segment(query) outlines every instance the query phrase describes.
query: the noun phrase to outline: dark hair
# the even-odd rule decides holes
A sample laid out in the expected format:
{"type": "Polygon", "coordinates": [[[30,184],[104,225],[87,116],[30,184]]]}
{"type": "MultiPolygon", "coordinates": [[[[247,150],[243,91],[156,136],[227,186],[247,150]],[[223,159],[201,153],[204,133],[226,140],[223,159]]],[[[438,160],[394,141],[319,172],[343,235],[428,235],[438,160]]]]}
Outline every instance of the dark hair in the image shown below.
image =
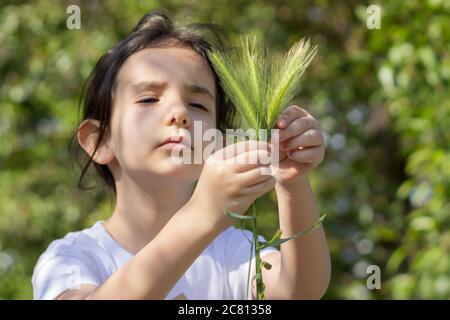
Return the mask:
{"type": "Polygon", "coordinates": [[[100,58],[85,83],[82,90],[79,108],[83,105],[82,119],[80,123],[86,119],[97,119],[100,123],[99,134],[93,154],[89,157],[80,146],[76,139],[78,128],[72,137],[70,145],[71,158],[76,160],[81,169],[81,173],[78,182],[78,187],[85,190],[94,188],[85,185],[84,181],[89,168],[93,165],[97,173],[102,179],[108,189],[116,194],[115,180],[107,165],[99,164],[93,161],[93,157],[110,126],[117,74],[128,57],[137,52],[150,47],[186,46],[192,49],[205,59],[211,69],[214,76],[216,91],[216,120],[217,128],[223,132],[227,128],[231,128],[234,115],[234,109],[231,102],[226,98],[218,77],[212,66],[207,54],[212,49],[225,51],[229,42],[225,32],[217,24],[205,23],[183,24],[173,23],[164,9],[159,9],[148,13],[143,16],[130,34],[100,58]],[[204,31],[209,31],[215,38],[210,40],[204,31]]]}

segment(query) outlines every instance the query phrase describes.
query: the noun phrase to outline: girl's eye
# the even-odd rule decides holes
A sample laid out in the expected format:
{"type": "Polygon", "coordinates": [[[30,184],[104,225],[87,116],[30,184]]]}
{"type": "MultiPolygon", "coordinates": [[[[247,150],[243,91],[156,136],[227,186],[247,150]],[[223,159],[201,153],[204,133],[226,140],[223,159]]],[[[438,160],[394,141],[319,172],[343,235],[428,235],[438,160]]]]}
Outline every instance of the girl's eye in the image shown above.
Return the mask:
{"type": "MultiPolygon", "coordinates": [[[[149,97],[147,98],[143,98],[143,99],[138,101],[137,103],[142,104],[150,104],[155,103],[159,101],[157,98],[149,97]]],[[[196,103],[192,103],[190,104],[196,108],[204,109],[202,110],[208,111],[208,109],[204,106],[201,104],[196,103]]]]}
{"type": "Polygon", "coordinates": [[[144,104],[157,102],[159,100],[156,98],[149,97],[147,98],[143,98],[143,99],[138,101],[138,103],[144,104]]]}
{"type": "Polygon", "coordinates": [[[191,103],[191,105],[196,107],[197,108],[204,109],[202,110],[208,111],[208,109],[204,106],[201,104],[195,103],[191,103]]]}

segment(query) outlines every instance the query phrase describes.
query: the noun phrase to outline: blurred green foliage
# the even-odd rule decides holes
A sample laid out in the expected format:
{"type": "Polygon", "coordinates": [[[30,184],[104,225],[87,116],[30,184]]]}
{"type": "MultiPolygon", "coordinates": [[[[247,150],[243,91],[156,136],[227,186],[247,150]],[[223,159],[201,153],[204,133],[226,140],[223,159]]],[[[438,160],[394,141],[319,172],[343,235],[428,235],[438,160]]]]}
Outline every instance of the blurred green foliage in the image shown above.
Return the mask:
{"type": "MultiPolygon", "coordinates": [[[[32,299],[31,274],[38,257],[52,240],[89,226],[98,219],[106,219],[114,205],[101,189],[88,192],[76,190],[78,172],[70,164],[67,147],[78,122],[77,105],[83,83],[98,58],[128,32],[145,12],[160,7],[168,9],[174,17],[189,16],[193,21],[215,22],[225,27],[234,38],[241,33],[253,33],[262,37],[272,50],[285,50],[301,37],[306,36],[319,46],[319,53],[306,73],[303,92],[294,103],[307,107],[321,123],[327,139],[327,154],[325,160],[310,176],[321,211],[328,214],[325,224],[333,265],[332,279],[326,299],[355,299],[448,299],[450,295],[450,36],[450,2],[442,0],[408,1],[395,0],[376,3],[361,1],[236,0],[194,1],[39,1],[3,1],[0,6],[0,299],[32,299]],[[77,3],[81,9],[81,30],[68,30],[66,26],[66,7],[77,3]],[[382,282],[380,291],[366,288],[367,265],[380,265],[382,282]],[[367,8],[371,3],[381,6],[381,29],[366,28],[367,8]]],[[[271,194],[259,202],[264,215],[263,235],[270,236],[277,228],[275,195],[271,194]]]]}

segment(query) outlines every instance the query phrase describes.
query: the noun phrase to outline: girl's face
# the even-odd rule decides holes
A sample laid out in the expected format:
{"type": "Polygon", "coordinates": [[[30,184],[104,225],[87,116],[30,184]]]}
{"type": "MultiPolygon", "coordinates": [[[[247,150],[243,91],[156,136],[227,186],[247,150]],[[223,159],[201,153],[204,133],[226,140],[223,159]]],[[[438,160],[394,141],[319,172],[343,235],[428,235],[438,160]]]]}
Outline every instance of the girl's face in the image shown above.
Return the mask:
{"type": "MultiPolygon", "coordinates": [[[[110,144],[115,160],[110,164],[110,168],[114,174],[126,174],[138,178],[142,178],[147,174],[156,174],[192,182],[199,178],[202,164],[194,164],[194,152],[200,158],[207,143],[194,144],[194,138],[204,140],[199,137],[194,137],[194,121],[202,121],[202,137],[204,131],[216,127],[215,83],[211,69],[201,56],[191,49],[182,47],[172,47],[168,48],[148,48],[131,55],[123,65],[117,76],[117,83],[115,92],[110,134],[110,144]],[[174,136],[186,136],[186,132],[180,129],[188,130],[191,138],[191,165],[177,164],[171,156],[172,148],[168,145],[161,145],[167,140],[174,136]],[[197,145],[202,145],[202,150],[195,149],[197,145]],[[120,173],[116,170],[120,167],[120,173]]],[[[187,148],[181,152],[190,152],[187,148]]]]}

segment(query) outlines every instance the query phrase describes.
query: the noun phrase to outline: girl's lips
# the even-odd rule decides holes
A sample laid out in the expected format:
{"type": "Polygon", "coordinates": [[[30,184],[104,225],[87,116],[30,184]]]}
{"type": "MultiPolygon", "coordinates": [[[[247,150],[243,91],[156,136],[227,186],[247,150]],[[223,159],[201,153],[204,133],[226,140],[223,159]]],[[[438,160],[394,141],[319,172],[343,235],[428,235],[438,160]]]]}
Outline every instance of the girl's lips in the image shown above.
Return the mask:
{"type": "Polygon", "coordinates": [[[180,135],[174,135],[165,139],[159,146],[160,147],[168,148],[172,148],[178,145],[181,145],[181,147],[189,148],[189,149],[193,150],[193,146],[187,142],[189,142],[189,140],[187,137],[180,135]]]}
{"type": "Polygon", "coordinates": [[[175,146],[179,145],[185,148],[189,148],[192,149],[192,148],[184,143],[180,142],[165,142],[167,143],[163,143],[160,147],[170,148],[174,148],[175,146]]]}
{"type": "Polygon", "coordinates": [[[178,145],[179,145],[182,147],[188,148],[192,150],[193,150],[192,146],[188,145],[184,140],[185,139],[179,138],[181,139],[168,139],[159,146],[160,147],[168,148],[172,148],[178,145]]]}

